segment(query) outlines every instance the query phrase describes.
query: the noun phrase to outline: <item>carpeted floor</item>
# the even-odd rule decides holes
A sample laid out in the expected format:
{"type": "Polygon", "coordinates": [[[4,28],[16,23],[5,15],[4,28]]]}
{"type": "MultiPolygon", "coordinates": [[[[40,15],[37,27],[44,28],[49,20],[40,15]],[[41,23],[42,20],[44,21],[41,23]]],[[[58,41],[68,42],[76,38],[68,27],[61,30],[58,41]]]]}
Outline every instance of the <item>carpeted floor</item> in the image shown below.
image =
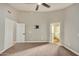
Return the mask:
{"type": "Polygon", "coordinates": [[[64,47],[53,44],[45,43],[19,43],[21,44],[17,44],[4,52],[4,53],[0,55],[2,56],[77,56],[75,54],[64,48],[64,47]]]}

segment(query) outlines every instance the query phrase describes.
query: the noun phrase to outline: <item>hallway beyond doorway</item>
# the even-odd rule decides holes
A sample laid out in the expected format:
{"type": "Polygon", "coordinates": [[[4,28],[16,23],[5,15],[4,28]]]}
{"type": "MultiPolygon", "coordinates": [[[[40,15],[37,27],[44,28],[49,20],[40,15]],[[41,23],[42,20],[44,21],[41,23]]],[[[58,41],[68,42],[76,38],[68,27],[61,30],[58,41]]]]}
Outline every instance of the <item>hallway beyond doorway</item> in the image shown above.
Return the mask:
{"type": "Polygon", "coordinates": [[[60,35],[60,23],[54,23],[50,24],[50,32],[51,34],[50,38],[52,42],[52,43],[56,44],[60,44],[61,43],[60,38],[61,40],[60,35]]]}

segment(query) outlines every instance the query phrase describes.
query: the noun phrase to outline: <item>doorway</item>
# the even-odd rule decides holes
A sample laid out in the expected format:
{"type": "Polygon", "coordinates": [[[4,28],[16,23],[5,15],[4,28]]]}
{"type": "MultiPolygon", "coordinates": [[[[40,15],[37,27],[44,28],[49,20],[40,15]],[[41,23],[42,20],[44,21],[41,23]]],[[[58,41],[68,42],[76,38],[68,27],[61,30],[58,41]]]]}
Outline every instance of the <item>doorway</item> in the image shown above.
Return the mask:
{"type": "Polygon", "coordinates": [[[50,25],[50,32],[51,34],[50,39],[52,43],[56,44],[60,44],[60,23],[53,23],[51,24],[50,25]]]}
{"type": "Polygon", "coordinates": [[[5,33],[4,46],[4,50],[5,50],[13,46],[14,45],[14,41],[15,29],[15,24],[16,22],[9,18],[5,18],[5,33]]]}
{"type": "Polygon", "coordinates": [[[16,42],[25,42],[25,24],[23,23],[16,23],[16,42]]]}

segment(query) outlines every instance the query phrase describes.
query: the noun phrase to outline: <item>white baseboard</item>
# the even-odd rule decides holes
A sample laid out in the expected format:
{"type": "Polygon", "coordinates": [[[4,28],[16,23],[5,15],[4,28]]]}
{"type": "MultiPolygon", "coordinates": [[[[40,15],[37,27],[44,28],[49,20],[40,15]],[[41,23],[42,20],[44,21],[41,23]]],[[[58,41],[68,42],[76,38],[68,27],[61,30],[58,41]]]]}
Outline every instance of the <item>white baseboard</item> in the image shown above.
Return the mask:
{"type": "Polygon", "coordinates": [[[22,42],[15,42],[18,43],[38,43],[49,42],[47,41],[26,41],[22,42]]]}
{"type": "Polygon", "coordinates": [[[5,51],[6,51],[6,49],[2,49],[4,50],[0,51],[0,55],[1,54],[5,51]]]}
{"type": "Polygon", "coordinates": [[[0,54],[1,54],[7,50],[8,49],[12,47],[13,45],[14,47],[14,44],[8,48],[4,49],[1,51],[0,50],[0,54]]]}
{"type": "Polygon", "coordinates": [[[74,53],[79,56],[79,53],[74,50],[70,48],[64,44],[61,46],[63,46],[74,53]]]}
{"type": "MultiPolygon", "coordinates": [[[[17,43],[40,43],[43,42],[41,43],[45,42],[44,43],[49,41],[25,41],[23,42],[14,42],[17,43]]],[[[2,49],[4,50],[0,51],[0,55],[1,54],[5,51],[15,45],[12,45],[12,46],[6,49],[2,49]]]]}

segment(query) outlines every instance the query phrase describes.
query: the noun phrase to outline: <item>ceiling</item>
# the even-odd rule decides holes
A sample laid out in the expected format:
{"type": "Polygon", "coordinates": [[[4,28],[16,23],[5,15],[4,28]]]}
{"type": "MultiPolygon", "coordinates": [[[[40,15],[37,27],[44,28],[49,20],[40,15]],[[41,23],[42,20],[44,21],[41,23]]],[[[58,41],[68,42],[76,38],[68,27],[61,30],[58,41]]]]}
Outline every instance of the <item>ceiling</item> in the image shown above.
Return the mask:
{"type": "MultiPolygon", "coordinates": [[[[48,8],[47,8],[41,5],[39,6],[39,10],[38,11],[40,12],[51,11],[63,9],[73,4],[71,3],[46,3],[52,7],[48,8]]],[[[35,11],[37,4],[35,3],[11,3],[8,5],[10,5],[17,10],[22,11],[35,11]]]]}

